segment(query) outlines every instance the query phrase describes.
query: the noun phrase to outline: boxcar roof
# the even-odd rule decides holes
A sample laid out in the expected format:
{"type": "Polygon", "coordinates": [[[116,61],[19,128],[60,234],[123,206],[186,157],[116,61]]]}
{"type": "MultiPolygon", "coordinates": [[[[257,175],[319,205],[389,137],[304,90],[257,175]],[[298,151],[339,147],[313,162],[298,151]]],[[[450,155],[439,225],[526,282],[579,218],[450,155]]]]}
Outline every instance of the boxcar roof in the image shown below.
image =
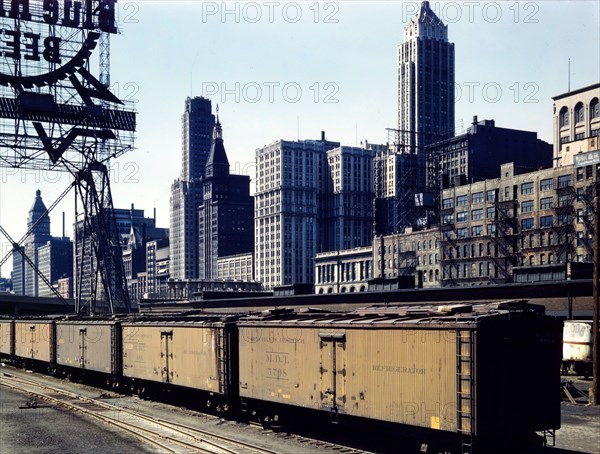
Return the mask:
{"type": "Polygon", "coordinates": [[[450,328],[454,325],[473,325],[485,319],[504,317],[511,315],[530,313],[543,314],[544,310],[543,306],[529,304],[525,301],[508,301],[495,303],[475,303],[452,305],[411,305],[389,306],[372,306],[345,313],[329,313],[321,311],[288,311],[282,310],[266,311],[259,315],[240,318],[240,324],[257,325],[265,324],[272,325],[281,324],[301,326],[357,326],[380,327],[392,325],[417,325],[431,327],[450,328]]]}

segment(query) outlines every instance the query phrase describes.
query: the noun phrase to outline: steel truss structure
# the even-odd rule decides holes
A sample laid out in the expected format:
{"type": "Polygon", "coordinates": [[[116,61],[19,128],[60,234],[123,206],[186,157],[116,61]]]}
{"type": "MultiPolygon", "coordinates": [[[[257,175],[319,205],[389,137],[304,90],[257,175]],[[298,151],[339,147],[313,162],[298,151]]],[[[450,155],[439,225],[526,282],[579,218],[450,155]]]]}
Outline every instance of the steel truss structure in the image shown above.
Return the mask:
{"type": "MultiPolygon", "coordinates": [[[[133,105],[119,100],[110,90],[110,34],[117,33],[115,10],[116,0],[54,1],[28,0],[4,4],[0,20],[0,105],[0,167],[44,171],[68,172],[74,179],[66,192],[73,188],[76,196],[75,231],[75,295],[77,312],[121,312],[131,310],[121,253],[121,240],[117,230],[109,181],[108,162],[133,149],[136,121],[133,105]],[[100,42],[100,81],[92,74],[90,57],[100,42]]],[[[18,242],[13,241],[5,229],[0,230],[11,243],[15,252],[23,253],[21,246],[33,228],[18,242]]],[[[46,216],[66,194],[64,192],[42,217],[46,216]]],[[[7,255],[0,263],[6,263],[7,255]]]]}

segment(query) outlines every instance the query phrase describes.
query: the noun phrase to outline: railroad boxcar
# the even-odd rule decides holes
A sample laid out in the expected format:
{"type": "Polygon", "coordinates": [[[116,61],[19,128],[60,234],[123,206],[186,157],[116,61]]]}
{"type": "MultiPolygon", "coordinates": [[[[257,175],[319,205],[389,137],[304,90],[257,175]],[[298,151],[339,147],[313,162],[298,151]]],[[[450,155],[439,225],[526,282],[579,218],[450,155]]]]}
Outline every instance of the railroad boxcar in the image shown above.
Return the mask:
{"type": "Polygon", "coordinates": [[[236,331],[233,317],[208,316],[201,318],[184,318],[169,320],[122,322],[122,370],[123,378],[129,381],[131,388],[141,393],[154,389],[161,389],[177,387],[202,391],[213,397],[207,399],[207,406],[214,405],[220,409],[227,407],[237,398],[237,369],[231,366],[237,346],[236,331]]]}
{"type": "Polygon", "coordinates": [[[110,381],[115,380],[120,374],[121,347],[119,322],[112,320],[92,320],[79,319],[75,320],[56,320],[56,364],[59,369],[64,371],[71,376],[106,374],[106,379],[110,381]]]}
{"type": "Polygon", "coordinates": [[[541,314],[543,307],[530,305],[521,302],[490,305],[464,305],[448,307],[382,307],[342,314],[285,314],[243,318],[239,322],[239,391],[243,408],[273,420],[294,407],[329,413],[335,422],[379,421],[452,434],[458,446],[475,445],[480,452],[506,452],[537,439],[535,431],[552,431],[560,428],[559,376],[561,321],[541,314]],[[535,392],[523,396],[523,376],[535,384],[535,392]]]}
{"type": "Polygon", "coordinates": [[[592,320],[568,320],[564,322],[563,337],[563,372],[569,372],[584,375],[587,379],[592,373],[592,320]]]}
{"type": "Polygon", "coordinates": [[[14,338],[13,334],[14,330],[14,324],[12,320],[6,319],[0,319],[0,357],[11,358],[14,354],[14,338]]]}
{"type": "Polygon", "coordinates": [[[14,324],[14,354],[18,361],[29,366],[38,366],[43,365],[52,366],[55,361],[55,324],[53,320],[35,319],[15,319],[14,324]]]}

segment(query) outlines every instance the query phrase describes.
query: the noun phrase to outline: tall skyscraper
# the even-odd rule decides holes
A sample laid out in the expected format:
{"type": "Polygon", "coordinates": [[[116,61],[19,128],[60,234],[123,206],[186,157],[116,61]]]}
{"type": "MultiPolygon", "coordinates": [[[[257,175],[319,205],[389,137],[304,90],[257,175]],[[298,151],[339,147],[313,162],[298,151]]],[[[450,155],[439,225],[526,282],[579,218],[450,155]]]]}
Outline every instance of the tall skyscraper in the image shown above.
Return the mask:
{"type": "Polygon", "coordinates": [[[401,141],[405,146],[409,146],[411,152],[420,152],[426,144],[454,137],[454,95],[455,69],[454,44],[449,42],[447,28],[431,9],[428,1],[423,1],[420,10],[404,29],[404,41],[398,48],[398,128],[401,132],[401,141]]]}
{"type": "Polygon", "coordinates": [[[299,283],[314,284],[314,258],[319,249],[319,236],[320,202],[322,195],[322,183],[327,151],[340,146],[340,143],[326,141],[323,133],[322,140],[306,140],[294,142],[279,140],[256,151],[257,181],[255,200],[255,249],[256,279],[262,282],[265,288],[299,283]]]}
{"type": "Polygon", "coordinates": [[[229,163],[223,143],[222,129],[217,117],[217,122],[214,128],[213,140],[207,162],[203,186],[203,200],[198,209],[199,265],[199,279],[216,279],[218,275],[217,258],[252,252],[254,243],[254,230],[253,226],[254,204],[253,199],[250,195],[250,177],[241,175],[231,175],[229,163]]]}
{"type": "Polygon", "coordinates": [[[215,122],[215,117],[212,113],[211,100],[201,97],[188,98],[185,100],[185,108],[182,118],[182,157],[181,180],[186,181],[193,181],[202,178],[205,173],[206,164],[212,143],[212,135],[215,122]]]}
{"type": "Polygon", "coordinates": [[[375,164],[376,203],[375,208],[375,235],[384,235],[403,232],[406,227],[428,225],[427,208],[416,201],[425,199],[420,195],[426,192],[426,160],[425,145],[454,137],[454,85],[455,81],[454,44],[449,42],[447,28],[431,9],[428,1],[423,1],[419,10],[404,30],[404,41],[398,48],[398,130],[389,130],[394,135],[388,139],[390,148],[379,152],[375,164]]]}
{"type": "Polygon", "coordinates": [[[170,209],[170,278],[179,280],[198,278],[198,207],[202,200],[202,182],[212,141],[212,133],[216,119],[212,113],[211,101],[202,97],[186,98],[184,113],[182,117],[182,166],[180,179],[175,180],[171,188],[170,209]]]}

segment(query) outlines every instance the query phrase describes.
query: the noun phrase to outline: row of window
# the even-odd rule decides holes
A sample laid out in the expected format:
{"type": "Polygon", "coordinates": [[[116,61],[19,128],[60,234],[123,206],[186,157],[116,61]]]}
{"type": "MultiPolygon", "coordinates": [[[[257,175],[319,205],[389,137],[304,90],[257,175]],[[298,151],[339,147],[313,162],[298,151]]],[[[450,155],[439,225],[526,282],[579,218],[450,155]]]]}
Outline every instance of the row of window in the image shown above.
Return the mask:
{"type": "MultiPolygon", "coordinates": [[[[469,204],[469,196],[466,194],[457,196],[455,200],[451,198],[446,198],[442,200],[442,209],[450,209],[454,208],[454,201],[457,207],[461,206],[465,206],[469,204]]],[[[557,178],[557,189],[572,187],[572,179],[570,174],[566,175],[562,175],[557,178]]],[[[548,178],[540,180],[539,188],[542,192],[554,189],[554,178],[548,178]]],[[[521,195],[531,194],[535,192],[535,187],[533,181],[521,183],[520,189],[521,195]]],[[[478,204],[484,202],[484,191],[471,193],[470,204],[478,204]]],[[[495,202],[496,198],[496,190],[489,190],[485,192],[485,200],[490,203],[495,202]]],[[[505,198],[509,198],[511,189],[507,186],[505,193],[505,198]]],[[[583,168],[578,173],[578,180],[583,179],[583,168]]],[[[585,171],[591,174],[591,165],[589,170],[585,171]]]]}
{"type": "MultiPolygon", "coordinates": [[[[539,228],[545,228],[552,227],[554,218],[551,214],[546,216],[540,216],[539,221],[539,228]]],[[[526,218],[521,220],[521,230],[530,230],[534,228],[534,218],[532,217],[530,218],[526,218]]]]}
{"type": "MultiPolygon", "coordinates": [[[[579,101],[576,105],[573,111],[574,115],[574,120],[575,124],[585,121],[585,108],[583,103],[579,101]]],[[[594,98],[590,104],[590,120],[600,118],[600,103],[598,98],[594,98]]],[[[559,115],[559,121],[561,127],[569,125],[569,109],[565,106],[560,109],[559,115]]]]}

